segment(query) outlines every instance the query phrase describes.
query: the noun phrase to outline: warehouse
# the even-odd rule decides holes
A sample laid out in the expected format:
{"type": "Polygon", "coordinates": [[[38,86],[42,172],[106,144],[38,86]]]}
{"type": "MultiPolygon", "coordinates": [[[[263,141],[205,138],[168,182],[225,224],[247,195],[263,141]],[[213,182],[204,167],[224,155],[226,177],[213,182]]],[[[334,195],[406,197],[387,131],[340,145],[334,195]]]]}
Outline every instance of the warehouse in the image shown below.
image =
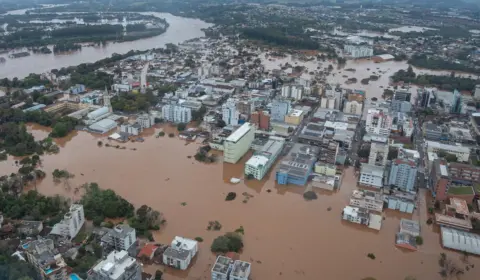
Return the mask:
{"type": "Polygon", "coordinates": [[[89,126],[89,130],[93,132],[103,134],[117,127],[117,123],[114,121],[110,119],[103,119],[89,126]]]}

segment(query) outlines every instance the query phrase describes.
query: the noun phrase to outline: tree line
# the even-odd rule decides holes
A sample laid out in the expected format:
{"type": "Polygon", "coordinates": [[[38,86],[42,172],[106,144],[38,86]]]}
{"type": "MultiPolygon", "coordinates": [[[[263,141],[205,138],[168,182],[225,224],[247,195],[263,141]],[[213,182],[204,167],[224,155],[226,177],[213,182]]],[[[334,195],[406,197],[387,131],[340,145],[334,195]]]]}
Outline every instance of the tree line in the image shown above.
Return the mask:
{"type": "Polygon", "coordinates": [[[449,70],[467,72],[476,74],[480,75],[480,67],[469,66],[463,63],[458,63],[447,61],[441,58],[429,57],[424,54],[418,54],[411,57],[408,61],[408,63],[414,66],[422,68],[440,70],[449,70]]]}

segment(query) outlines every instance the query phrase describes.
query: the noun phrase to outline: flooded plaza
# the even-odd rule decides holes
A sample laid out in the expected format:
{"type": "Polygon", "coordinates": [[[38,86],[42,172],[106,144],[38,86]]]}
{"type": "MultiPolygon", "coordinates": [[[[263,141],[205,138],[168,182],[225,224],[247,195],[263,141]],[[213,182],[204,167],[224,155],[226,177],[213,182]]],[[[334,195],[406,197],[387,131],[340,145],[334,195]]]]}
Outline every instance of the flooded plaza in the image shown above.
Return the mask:
{"type": "MultiPolygon", "coordinates": [[[[211,266],[216,258],[209,250],[213,239],[227,231],[233,231],[241,226],[245,229],[244,242],[245,246],[240,258],[252,263],[252,280],[275,279],[347,279],[358,280],[369,276],[378,279],[403,279],[409,275],[422,279],[440,279],[438,260],[440,253],[445,252],[456,262],[463,265],[460,259],[461,254],[441,249],[438,229],[425,224],[427,214],[425,192],[421,192],[420,205],[414,214],[403,214],[397,211],[385,211],[382,228],[379,232],[341,220],[341,211],[348,203],[351,191],[356,188],[356,178],[350,168],[346,170],[341,189],[334,193],[318,191],[318,200],[305,201],[302,195],[304,188],[296,186],[277,186],[272,173],[261,181],[243,181],[236,185],[228,183],[231,177],[243,178],[243,168],[248,155],[235,165],[223,163],[220,156],[217,164],[205,164],[194,161],[193,156],[200,144],[196,143],[187,144],[177,138],[154,136],[161,128],[147,130],[144,143],[118,143],[124,150],[105,146],[109,141],[103,136],[93,135],[82,131],[73,133],[67,138],[56,140],[60,147],[60,154],[42,156],[42,168],[48,176],[37,184],[38,191],[46,195],[60,194],[77,201],[81,196],[73,190],[86,182],[96,182],[103,188],[110,188],[131,202],[137,207],[146,204],[166,215],[167,223],[160,231],[153,233],[157,243],[168,243],[177,235],[191,238],[202,237],[204,241],[189,270],[183,271],[167,268],[164,279],[209,279],[211,266]],[[395,234],[398,230],[400,218],[408,218],[421,221],[421,234],[425,242],[417,252],[405,252],[395,247],[395,234]],[[76,176],[67,184],[54,184],[51,174],[55,168],[68,170],[76,176]],[[208,222],[218,220],[222,225],[222,231],[207,231],[208,222]],[[233,201],[224,201],[227,192],[237,192],[237,198],[233,201]],[[246,203],[242,202],[244,192],[253,196],[246,203]],[[372,260],[367,257],[368,252],[375,254],[376,259],[372,260]],[[104,145],[100,148],[97,141],[103,141],[104,145]]],[[[3,175],[18,171],[11,157],[0,164],[3,175]]],[[[469,262],[477,266],[464,274],[461,279],[475,279],[480,261],[471,255],[469,262]]],[[[28,127],[36,138],[44,138],[49,130],[36,125],[28,127]]],[[[158,266],[144,266],[145,271],[154,273],[158,266]]],[[[166,126],[165,131],[169,133],[174,129],[166,126]]]]}

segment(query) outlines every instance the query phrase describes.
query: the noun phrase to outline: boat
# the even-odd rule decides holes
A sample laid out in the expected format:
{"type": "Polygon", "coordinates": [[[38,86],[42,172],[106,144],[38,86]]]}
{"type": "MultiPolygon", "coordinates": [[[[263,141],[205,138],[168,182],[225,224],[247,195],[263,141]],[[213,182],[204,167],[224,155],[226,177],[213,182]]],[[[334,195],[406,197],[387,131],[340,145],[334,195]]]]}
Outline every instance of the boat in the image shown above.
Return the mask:
{"type": "Polygon", "coordinates": [[[230,181],[231,183],[236,184],[240,182],[241,180],[241,179],[233,177],[230,179],[230,181]]]}

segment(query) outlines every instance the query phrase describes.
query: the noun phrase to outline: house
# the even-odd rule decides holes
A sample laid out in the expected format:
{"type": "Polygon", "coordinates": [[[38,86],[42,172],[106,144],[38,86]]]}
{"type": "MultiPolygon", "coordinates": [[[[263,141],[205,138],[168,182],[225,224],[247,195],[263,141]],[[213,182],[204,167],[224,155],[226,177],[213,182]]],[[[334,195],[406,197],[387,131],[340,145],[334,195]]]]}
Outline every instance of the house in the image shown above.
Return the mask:
{"type": "Polygon", "coordinates": [[[420,226],[419,222],[411,220],[405,219],[401,219],[400,224],[400,228],[399,233],[403,233],[408,234],[414,237],[419,236],[420,236],[420,226]]]}
{"type": "Polygon", "coordinates": [[[396,242],[395,246],[397,247],[404,248],[409,250],[416,251],[417,249],[416,238],[413,236],[407,233],[404,233],[400,232],[396,234],[396,242]]]}
{"type": "Polygon", "coordinates": [[[170,247],[165,250],[163,254],[163,262],[165,265],[174,267],[178,269],[185,270],[187,269],[190,263],[195,256],[198,251],[198,242],[194,240],[176,236],[172,242],[170,247]]]}
{"type": "Polygon", "coordinates": [[[27,221],[25,220],[20,222],[20,223],[16,228],[17,232],[28,236],[38,235],[43,229],[43,222],[41,221],[27,221]]]}
{"type": "Polygon", "coordinates": [[[137,258],[151,260],[153,257],[155,252],[158,248],[159,247],[154,244],[148,243],[150,244],[146,244],[140,251],[137,256],[137,258]]]}
{"type": "Polygon", "coordinates": [[[342,213],[342,218],[350,222],[359,224],[366,225],[370,228],[380,230],[382,221],[382,216],[370,213],[367,209],[364,209],[357,207],[346,206],[342,213]]]}

